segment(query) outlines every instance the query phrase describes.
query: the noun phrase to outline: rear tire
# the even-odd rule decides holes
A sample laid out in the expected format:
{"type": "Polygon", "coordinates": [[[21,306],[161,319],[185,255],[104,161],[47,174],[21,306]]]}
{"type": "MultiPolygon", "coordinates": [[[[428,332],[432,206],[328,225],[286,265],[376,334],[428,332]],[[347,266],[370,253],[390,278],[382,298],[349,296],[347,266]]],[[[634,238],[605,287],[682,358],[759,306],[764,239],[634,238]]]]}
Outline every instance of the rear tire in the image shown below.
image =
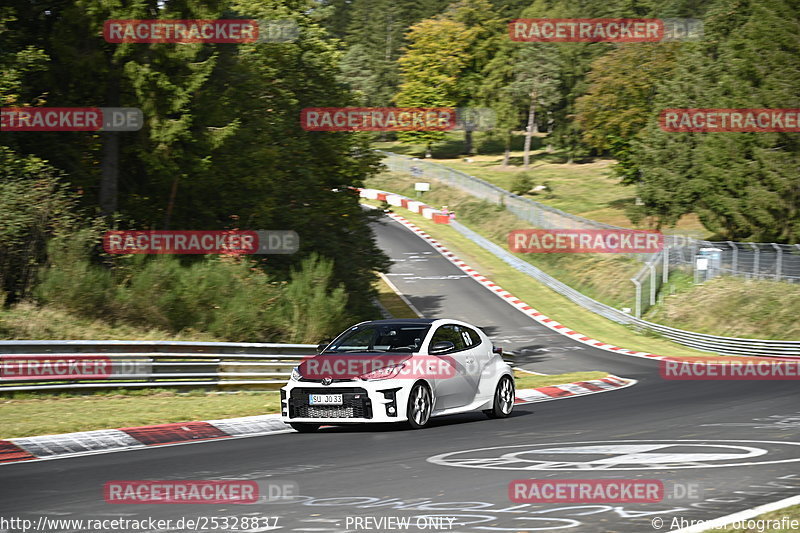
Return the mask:
{"type": "Polygon", "coordinates": [[[515,397],[515,387],[513,379],[506,374],[499,381],[494,394],[493,405],[492,409],[482,411],[490,418],[496,419],[508,417],[513,409],[515,397]]]}
{"type": "Polygon", "coordinates": [[[426,426],[429,421],[432,410],[432,398],[430,390],[427,386],[421,383],[418,383],[413,386],[409,396],[407,407],[408,426],[412,429],[420,429],[426,426]]]}
{"type": "Polygon", "coordinates": [[[320,428],[321,424],[305,423],[288,423],[292,428],[301,433],[309,433],[316,432],[320,428]]]}

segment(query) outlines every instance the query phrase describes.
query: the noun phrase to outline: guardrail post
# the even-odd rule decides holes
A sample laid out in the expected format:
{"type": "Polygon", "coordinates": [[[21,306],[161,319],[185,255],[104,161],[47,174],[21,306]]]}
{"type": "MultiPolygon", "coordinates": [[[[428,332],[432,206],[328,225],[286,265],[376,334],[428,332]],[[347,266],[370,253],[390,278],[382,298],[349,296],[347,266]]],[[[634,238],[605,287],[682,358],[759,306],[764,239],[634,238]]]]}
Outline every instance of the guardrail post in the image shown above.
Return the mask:
{"type": "Polygon", "coordinates": [[[774,243],[770,243],[776,251],[776,267],[775,280],[778,281],[780,280],[782,271],[782,249],[779,244],[774,243]]]}

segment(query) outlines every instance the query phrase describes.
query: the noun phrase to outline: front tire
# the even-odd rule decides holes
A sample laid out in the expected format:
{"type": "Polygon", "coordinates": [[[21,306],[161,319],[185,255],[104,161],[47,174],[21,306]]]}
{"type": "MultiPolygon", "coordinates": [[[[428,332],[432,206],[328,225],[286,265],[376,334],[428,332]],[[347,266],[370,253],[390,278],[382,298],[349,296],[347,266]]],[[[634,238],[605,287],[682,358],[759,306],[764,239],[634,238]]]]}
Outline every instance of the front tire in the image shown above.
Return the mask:
{"type": "Polygon", "coordinates": [[[495,391],[492,409],[482,411],[490,418],[496,419],[508,417],[513,409],[515,397],[515,387],[513,379],[509,376],[505,375],[499,381],[495,391]]]}
{"type": "Polygon", "coordinates": [[[426,426],[429,421],[432,410],[432,398],[430,390],[427,386],[421,383],[416,383],[413,387],[410,393],[407,408],[408,425],[413,429],[420,429],[426,426]]]}
{"type": "Polygon", "coordinates": [[[309,433],[316,432],[320,428],[321,424],[305,423],[288,423],[292,428],[301,433],[309,433]]]}

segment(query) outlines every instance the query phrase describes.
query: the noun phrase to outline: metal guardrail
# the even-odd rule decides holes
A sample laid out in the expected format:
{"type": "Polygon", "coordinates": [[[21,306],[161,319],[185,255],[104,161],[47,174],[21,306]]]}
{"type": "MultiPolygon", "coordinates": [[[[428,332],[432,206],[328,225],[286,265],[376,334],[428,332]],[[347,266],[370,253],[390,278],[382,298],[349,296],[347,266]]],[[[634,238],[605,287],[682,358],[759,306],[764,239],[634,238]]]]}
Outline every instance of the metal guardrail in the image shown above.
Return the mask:
{"type": "MultiPolygon", "coordinates": [[[[707,241],[678,235],[664,234],[664,245],[672,250],[668,257],[668,269],[680,266],[694,266],[697,253],[702,248],[719,249],[719,255],[715,258],[707,274],[706,279],[722,274],[751,279],[769,279],[788,282],[800,282],[800,245],[721,241],[707,241]]],[[[519,196],[486,181],[443,165],[386,151],[375,150],[384,157],[383,163],[391,171],[411,173],[414,177],[435,179],[482,199],[503,206],[518,217],[537,227],[545,229],[627,229],[572,214],[533,200],[519,196]]],[[[652,254],[623,254],[646,263],[653,262],[652,254]]]]}
{"type": "Polygon", "coordinates": [[[25,340],[21,341],[0,341],[0,352],[8,362],[0,362],[0,392],[93,389],[185,387],[196,387],[277,389],[287,381],[293,368],[303,357],[315,354],[316,345],[303,344],[157,341],[50,341],[25,340]],[[108,362],[111,371],[95,377],[81,375],[79,380],[52,374],[52,366],[46,376],[29,371],[22,375],[15,375],[10,370],[14,356],[19,360],[28,356],[33,360],[55,355],[96,356],[108,362]]]}
{"type": "Polygon", "coordinates": [[[595,300],[579,292],[527,262],[513,255],[498,245],[457,222],[451,222],[451,226],[463,235],[514,268],[538,280],[582,307],[620,324],[633,326],[635,329],[653,332],[677,343],[700,350],[728,355],[785,357],[800,358],[800,341],[789,341],[724,337],[682,330],[646,321],[595,300]]]}

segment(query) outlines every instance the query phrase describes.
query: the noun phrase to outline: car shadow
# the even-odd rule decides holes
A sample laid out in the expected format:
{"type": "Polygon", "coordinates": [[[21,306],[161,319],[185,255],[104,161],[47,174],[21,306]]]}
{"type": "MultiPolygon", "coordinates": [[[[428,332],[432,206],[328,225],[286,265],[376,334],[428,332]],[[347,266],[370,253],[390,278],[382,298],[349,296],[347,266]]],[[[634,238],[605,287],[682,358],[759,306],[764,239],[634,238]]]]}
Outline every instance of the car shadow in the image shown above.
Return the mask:
{"type": "MultiPolygon", "coordinates": [[[[319,430],[328,433],[350,433],[412,431],[402,422],[396,423],[366,423],[350,424],[324,427],[319,430]]],[[[493,420],[489,419],[482,413],[464,413],[433,418],[425,428],[420,431],[442,427],[482,422],[487,423],[497,422],[500,420],[493,420]]],[[[528,406],[516,405],[508,418],[511,419],[534,414],[534,411],[527,409],[520,409],[528,406]]]]}

